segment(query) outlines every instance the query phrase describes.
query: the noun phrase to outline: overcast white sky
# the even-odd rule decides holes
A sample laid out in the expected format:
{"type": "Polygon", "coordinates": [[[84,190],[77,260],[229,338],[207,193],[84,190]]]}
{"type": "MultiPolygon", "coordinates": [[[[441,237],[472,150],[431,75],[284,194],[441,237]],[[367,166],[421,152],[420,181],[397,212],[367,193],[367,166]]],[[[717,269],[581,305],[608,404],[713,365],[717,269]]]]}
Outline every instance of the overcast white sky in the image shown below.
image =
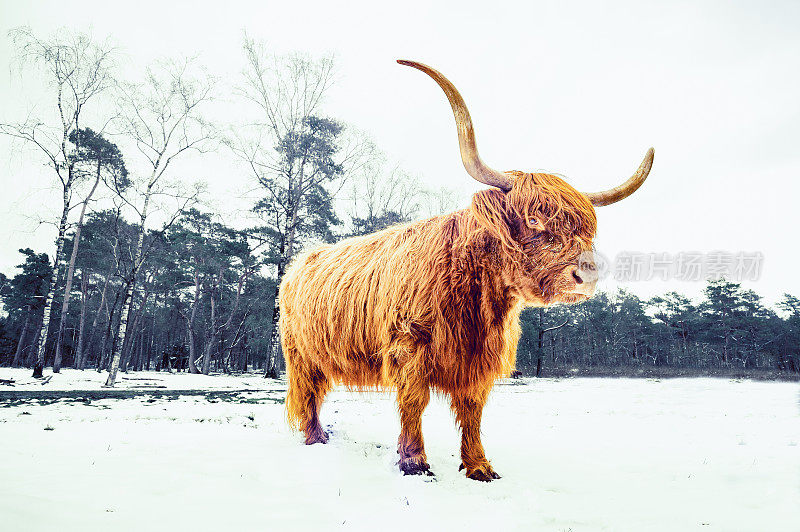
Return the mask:
{"type": "MultiPolygon", "coordinates": [[[[7,31],[26,24],[43,37],[62,27],[90,31],[98,38],[109,36],[125,54],[124,68],[131,78],[149,62],[160,57],[194,55],[221,79],[223,96],[243,68],[242,34],[263,40],[274,50],[336,54],[338,76],[325,105],[326,113],[367,132],[390,159],[431,184],[462,191],[461,206],[478,187],[461,167],[452,115],[441,90],[422,73],[395,64],[397,58],[414,59],[438,68],[457,85],[470,107],[483,160],[500,170],[545,170],[562,174],[578,189],[589,191],[615,186],[635,170],[648,147],[655,146],[656,160],[649,180],[634,196],[619,204],[599,209],[598,250],[611,257],[622,251],[661,252],[701,251],[762,252],[764,257],[761,279],[747,284],[773,302],[785,291],[800,295],[799,256],[796,235],[800,178],[800,2],[476,2],[176,2],[0,2],[0,121],[13,121],[32,106],[47,103],[31,78],[22,78],[10,68],[13,53],[7,31]]],[[[0,139],[0,271],[12,275],[20,257],[15,250],[26,245],[51,254],[55,230],[50,227],[35,228],[26,215],[55,213],[59,201],[33,152],[20,153],[5,139],[0,139]]],[[[248,176],[225,152],[187,161],[179,171],[207,181],[217,200],[230,214],[247,207],[237,196],[248,184],[248,176]]],[[[696,297],[704,283],[668,282],[629,282],[623,286],[645,297],[674,289],[696,297]]]]}

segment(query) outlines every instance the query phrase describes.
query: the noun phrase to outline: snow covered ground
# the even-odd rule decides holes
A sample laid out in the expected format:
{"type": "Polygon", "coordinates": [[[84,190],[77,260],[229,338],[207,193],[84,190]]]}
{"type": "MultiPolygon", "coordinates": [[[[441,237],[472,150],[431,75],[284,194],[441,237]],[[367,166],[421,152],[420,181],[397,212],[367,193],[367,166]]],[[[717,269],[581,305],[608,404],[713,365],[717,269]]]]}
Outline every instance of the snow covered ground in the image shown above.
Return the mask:
{"type": "Polygon", "coordinates": [[[0,529],[5,530],[340,530],[632,530],[705,530],[800,531],[800,388],[798,384],[704,379],[654,380],[616,379],[523,380],[498,384],[484,413],[483,434],[487,455],[503,478],[488,485],[466,479],[457,471],[459,439],[445,400],[433,400],[423,419],[426,448],[435,477],[403,477],[394,465],[398,420],[390,394],[332,392],[321,414],[332,435],[329,445],[306,446],[284,424],[285,383],[248,376],[233,377],[146,373],[122,375],[118,386],[145,394],[123,399],[81,399],[79,389],[99,390],[105,375],[67,370],[44,385],[28,378],[28,370],[0,369],[0,378],[15,378],[17,386],[0,386],[0,529]],[[20,390],[73,390],[64,399],[39,401],[5,395],[20,390]],[[145,387],[161,390],[218,389],[217,395],[151,395],[145,387]]]}

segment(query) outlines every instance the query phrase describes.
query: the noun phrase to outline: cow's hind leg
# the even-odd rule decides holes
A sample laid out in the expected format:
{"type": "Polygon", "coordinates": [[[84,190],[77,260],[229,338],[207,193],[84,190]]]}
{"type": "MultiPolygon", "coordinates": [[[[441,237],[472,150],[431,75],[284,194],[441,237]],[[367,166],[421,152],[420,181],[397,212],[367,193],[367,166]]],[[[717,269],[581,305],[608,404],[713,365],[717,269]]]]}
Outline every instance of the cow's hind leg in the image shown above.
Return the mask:
{"type": "Polygon", "coordinates": [[[417,475],[421,474],[432,475],[425,452],[421,424],[421,416],[429,401],[430,394],[428,384],[418,380],[401,379],[397,384],[397,398],[400,415],[401,431],[398,441],[399,466],[401,471],[407,475],[417,475]]]}
{"type": "Polygon", "coordinates": [[[288,379],[287,408],[288,417],[293,426],[298,427],[305,433],[305,444],[310,445],[316,443],[327,443],[328,435],[322,428],[319,418],[320,409],[325,396],[331,387],[331,382],[318,366],[300,357],[296,350],[290,350],[286,355],[288,379]]]}
{"type": "Polygon", "coordinates": [[[480,436],[480,426],[483,407],[488,397],[488,391],[480,391],[475,393],[461,394],[454,394],[452,398],[452,406],[462,430],[461,455],[462,463],[458,470],[466,469],[466,476],[472,479],[488,482],[500,477],[492,468],[485,455],[480,436]]]}

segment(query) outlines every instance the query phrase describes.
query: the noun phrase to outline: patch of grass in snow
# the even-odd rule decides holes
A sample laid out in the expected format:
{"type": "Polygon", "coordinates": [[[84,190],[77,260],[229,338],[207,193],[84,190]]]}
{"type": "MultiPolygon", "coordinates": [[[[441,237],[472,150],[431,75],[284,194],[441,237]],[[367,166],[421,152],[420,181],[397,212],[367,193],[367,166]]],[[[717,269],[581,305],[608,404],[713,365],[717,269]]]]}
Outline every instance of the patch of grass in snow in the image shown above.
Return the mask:
{"type": "Polygon", "coordinates": [[[93,404],[97,401],[117,399],[145,398],[146,403],[152,403],[157,399],[172,401],[181,400],[187,396],[194,396],[213,403],[220,402],[247,404],[263,404],[267,403],[282,404],[286,401],[281,391],[238,390],[234,391],[218,390],[157,390],[149,389],[145,390],[131,389],[105,389],[103,390],[34,391],[27,390],[0,392],[0,407],[10,407],[23,405],[44,406],[56,403],[65,404],[73,404],[80,403],[87,406],[95,406],[105,409],[111,408],[106,404],[93,404]]]}

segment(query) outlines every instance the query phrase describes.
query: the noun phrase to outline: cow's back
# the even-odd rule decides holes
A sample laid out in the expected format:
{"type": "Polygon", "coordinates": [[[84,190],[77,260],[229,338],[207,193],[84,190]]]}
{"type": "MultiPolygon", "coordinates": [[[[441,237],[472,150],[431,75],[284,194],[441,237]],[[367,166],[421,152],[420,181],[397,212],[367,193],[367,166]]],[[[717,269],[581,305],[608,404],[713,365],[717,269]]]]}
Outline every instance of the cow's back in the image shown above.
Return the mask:
{"type": "Polygon", "coordinates": [[[435,289],[431,277],[437,276],[435,263],[445,261],[448,247],[443,241],[441,233],[448,223],[444,216],[423,221],[395,226],[374,234],[348,239],[332,245],[325,245],[299,255],[287,270],[280,288],[281,319],[280,326],[285,348],[289,342],[303,359],[313,363],[334,380],[356,386],[372,386],[381,384],[385,358],[390,350],[399,346],[413,334],[415,325],[431,320],[431,292],[435,289]]]}

